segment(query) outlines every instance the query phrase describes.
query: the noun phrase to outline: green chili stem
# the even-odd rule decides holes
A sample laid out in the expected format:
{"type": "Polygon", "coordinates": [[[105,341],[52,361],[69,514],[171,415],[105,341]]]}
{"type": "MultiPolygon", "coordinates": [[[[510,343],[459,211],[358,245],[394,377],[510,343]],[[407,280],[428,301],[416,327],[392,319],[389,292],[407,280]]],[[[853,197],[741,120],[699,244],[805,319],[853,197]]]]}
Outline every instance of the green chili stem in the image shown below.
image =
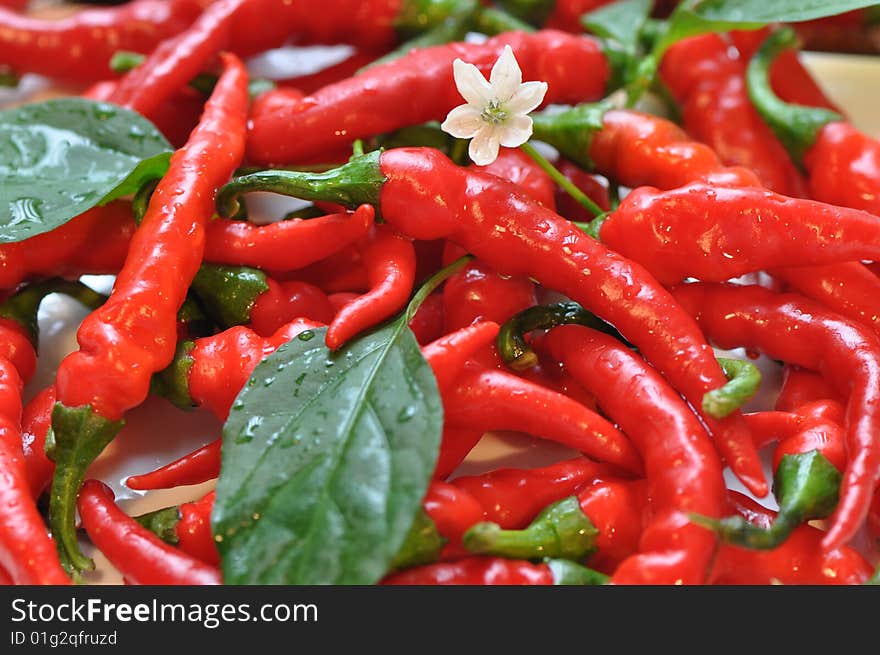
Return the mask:
{"type": "Polygon", "coordinates": [[[734,412],[754,396],[760,385],[762,378],[760,370],[753,364],[747,361],[727,358],[718,358],[718,362],[728,379],[727,384],[704,394],[702,405],[704,411],[715,418],[721,419],[734,412]]]}
{"type": "Polygon", "coordinates": [[[519,147],[540,166],[539,167],[543,170],[565,191],[577,202],[588,210],[595,217],[605,214],[604,210],[600,207],[565,176],[531,144],[528,142],[519,147]]]}

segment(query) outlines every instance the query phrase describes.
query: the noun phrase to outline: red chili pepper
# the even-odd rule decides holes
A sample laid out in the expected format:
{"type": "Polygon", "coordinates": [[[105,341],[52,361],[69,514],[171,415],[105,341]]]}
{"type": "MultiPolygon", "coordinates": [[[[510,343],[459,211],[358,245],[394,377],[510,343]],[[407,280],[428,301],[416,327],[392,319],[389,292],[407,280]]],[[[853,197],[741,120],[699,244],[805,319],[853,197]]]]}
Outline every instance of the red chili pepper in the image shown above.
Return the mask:
{"type": "Polygon", "coordinates": [[[116,504],[113,492],[108,486],[97,480],[86,480],[82,486],[77,505],[83,526],[90,539],[130,584],[147,585],[200,585],[221,584],[220,572],[216,567],[208,565],[165,543],[150,531],[122,512],[116,504]]]}
{"type": "Polygon", "coordinates": [[[447,541],[438,557],[442,560],[456,559],[469,554],[462,546],[462,537],[468,529],[483,519],[483,507],[478,501],[465,491],[453,485],[434,479],[430,484],[422,505],[424,510],[436,526],[438,532],[447,541]]]}
{"type": "MultiPolygon", "coordinates": [[[[359,250],[352,245],[342,249],[338,252],[310,265],[291,273],[294,278],[311,283],[319,287],[327,294],[356,292],[361,294],[369,289],[369,284],[366,271],[359,250]]],[[[278,279],[284,279],[284,273],[272,271],[272,276],[278,279]]]]}
{"type": "Polygon", "coordinates": [[[202,261],[205,226],[213,212],[214,193],[230,176],[240,161],[244,145],[247,103],[247,75],[242,62],[232,55],[224,55],[224,71],[206,105],[202,119],[185,147],[172,155],[170,167],[153,194],[147,211],[131,242],[125,263],[117,276],[111,296],[104,305],[86,317],[77,331],[78,350],[68,355],[58,366],[55,383],[58,402],[53,413],[53,430],[57,442],[68,445],[56,451],[56,471],[53,480],[50,504],[50,521],[63,558],[71,567],[84,568],[93,564],[80,553],[73,529],[73,501],[89,462],[82,449],[69,447],[71,443],[93,442],[90,455],[95,458],[118,431],[125,412],[141,403],[147,397],[152,374],[168,366],[174,355],[177,332],[176,314],[202,261]]]}
{"type": "Polygon", "coordinates": [[[329,326],[326,336],[326,344],[332,350],[336,350],[356,335],[384,321],[403,308],[411,295],[415,279],[416,261],[415,251],[411,241],[389,226],[375,226],[370,234],[358,245],[370,285],[370,290],[340,309],[329,326]]]}
{"type": "Polygon", "coordinates": [[[294,218],[260,225],[238,220],[215,219],[209,222],[206,229],[205,262],[250,266],[276,271],[291,271],[302,268],[321,260],[356,242],[366,236],[373,225],[374,209],[371,205],[362,205],[353,212],[344,212],[307,219],[294,218]]]}
{"type": "Polygon", "coordinates": [[[269,336],[286,324],[299,317],[309,319],[317,323],[328,324],[333,318],[336,311],[327,295],[316,286],[295,280],[279,282],[267,277],[268,290],[257,298],[251,310],[249,327],[262,336],[269,336]]]}
{"type": "Polygon", "coordinates": [[[408,569],[386,576],[380,583],[386,585],[555,585],[553,573],[548,565],[508,559],[481,557],[471,557],[453,562],[442,562],[408,569]]]}
{"type": "Polygon", "coordinates": [[[595,394],[599,405],[633,440],[643,456],[649,485],[652,518],[646,527],[639,554],[621,564],[611,579],[624,584],[646,583],[653,584],[701,584],[705,582],[715,547],[715,539],[699,528],[680,520],[683,513],[694,511],[720,517],[723,510],[725,485],[721,463],[705,430],[691,410],[659,374],[618,340],[582,326],[569,325],[555,328],[537,341],[538,348],[546,348],[553,358],[562,361],[568,370],[595,394]]]}
{"type": "Polygon", "coordinates": [[[479,475],[457,477],[450,481],[452,485],[465,491],[479,502],[483,509],[483,520],[495,523],[505,529],[522,529],[543,508],[574,493],[579,489],[599,479],[620,474],[614,467],[580,456],[547,466],[530,469],[501,468],[479,475]]]}
{"type": "MultiPolygon", "coordinates": [[[[871,575],[874,569],[857,550],[844,546],[830,550],[824,547],[823,531],[808,525],[803,525],[795,529],[786,541],[773,550],[756,550],[723,544],[715,561],[711,580],[712,584],[737,585],[762,585],[781,584],[794,585],[863,584],[871,575]]],[[[776,514],[743,494],[730,490],[731,508],[751,522],[764,527],[771,524],[776,514]]]]}
{"type": "MultiPolygon", "coordinates": [[[[627,569],[634,566],[631,557],[637,557],[649,509],[649,497],[648,482],[642,479],[636,480],[609,479],[595,481],[578,491],[577,495],[581,509],[598,531],[596,538],[596,552],[589,559],[590,567],[609,574],[613,584],[636,584],[635,580],[651,580],[651,584],[662,584],[658,577],[647,575],[657,571],[639,571],[639,578],[627,578],[627,569]]],[[[695,548],[688,548],[689,557],[695,548]]]]}
{"type": "Polygon", "coordinates": [[[456,330],[479,321],[488,320],[501,324],[522,309],[535,305],[537,301],[535,284],[526,276],[502,276],[480,260],[470,262],[464,269],[447,279],[443,289],[443,303],[446,331],[456,330]]]}
{"type": "MultiPolygon", "coordinates": [[[[419,344],[425,345],[443,336],[445,332],[445,311],[442,290],[428,296],[417,311],[410,322],[409,326],[413,331],[419,344]]],[[[351,300],[357,297],[357,294],[353,294],[351,300]]]]}
{"type": "Polygon", "coordinates": [[[173,488],[177,486],[199,484],[215,478],[219,475],[220,470],[222,441],[218,438],[202,447],[148,473],[128,477],[125,482],[126,486],[135,490],[147,490],[173,488]]]}
{"type": "MultiPolygon", "coordinates": [[[[234,214],[240,192],[270,189],[300,197],[340,200],[358,188],[357,204],[366,201],[379,207],[386,221],[414,239],[448,238],[503,274],[531,276],[547,288],[566,295],[614,326],[698,408],[705,393],[725,385],[728,381],[693,318],[684,315],[667,290],[640,267],[599,243],[559,216],[520,193],[516,187],[496,177],[457,167],[438,151],[427,148],[399,148],[358,157],[329,177],[286,171],[263,172],[238,178],[225,187],[217,201],[221,215],[234,214]]],[[[723,455],[740,478],[758,496],[767,493],[762,466],[739,412],[720,420],[702,414],[723,455]]]]}
{"type": "Polygon", "coordinates": [[[797,366],[785,365],[781,389],[775,404],[777,410],[785,412],[791,412],[811,402],[825,400],[834,400],[841,404],[846,404],[846,395],[841,395],[825,377],[815,372],[797,366]]]}
{"type": "Polygon", "coordinates": [[[840,491],[840,500],[830,520],[832,524],[822,543],[827,550],[834,550],[853,537],[865,520],[876,480],[880,475],[880,443],[875,436],[880,426],[880,341],[873,333],[822,308],[815,303],[795,294],[777,294],[762,287],[693,283],[675,289],[675,298],[694,316],[713,341],[723,348],[742,346],[759,350],[772,357],[820,372],[842,393],[848,395],[846,424],[848,459],[840,491]]]}
{"type": "Polygon", "coordinates": [[[627,471],[638,474],[642,469],[641,459],[627,437],[602,416],[566,396],[502,370],[487,367],[481,363],[473,362],[465,367],[453,388],[441,392],[446,420],[450,426],[464,426],[475,431],[510,430],[523,432],[550,440],[581,452],[591,457],[620,467],[627,471]]]}
{"type": "Polygon", "coordinates": [[[743,166],[753,170],[767,188],[791,197],[807,197],[805,180],[779,142],[758,114],[750,100],[745,81],[746,63],[732,56],[728,45],[717,33],[685,39],[675,44],[666,52],[661,65],[661,77],[681,107],[685,128],[692,137],[709,145],[726,165],[743,166]]]}
{"type": "Polygon", "coordinates": [[[26,403],[23,409],[21,425],[22,444],[26,475],[33,499],[38,498],[50,483],[56,466],[48,457],[45,450],[45,442],[52,419],[52,412],[55,402],[55,389],[53,384],[42,390],[26,403]]]}
{"type": "Polygon", "coordinates": [[[405,126],[443,119],[450,110],[462,102],[453,80],[453,59],[460,58],[475,65],[486,75],[507,44],[511,46],[522,66],[524,79],[540,79],[549,84],[545,102],[572,102],[596,100],[602,96],[610,75],[609,65],[595,39],[548,30],[535,33],[512,32],[491,38],[484,43],[456,43],[413,50],[401,59],[372,67],[353,77],[318,90],[313,95],[287,104],[271,103],[272,111],[252,113],[247,155],[249,160],[262,164],[282,164],[296,162],[347,146],[355,140],[390,132],[405,126]],[[583,71],[582,75],[569,75],[572,69],[583,71]]]}
{"type": "Polygon", "coordinates": [[[552,178],[528,155],[519,148],[502,148],[494,161],[484,166],[470,165],[471,169],[495,175],[519,186],[523,192],[527,194],[539,203],[552,210],[556,211],[556,185],[552,178]]]}
{"type": "Polygon", "coordinates": [[[130,239],[135,229],[131,211],[131,203],[126,201],[114,201],[109,204],[91,209],[55,229],[32,237],[23,241],[0,245],[0,289],[13,289],[23,281],[43,277],[76,277],[87,274],[112,274],[118,271],[125,259],[130,239]]]}
{"type": "Polygon", "coordinates": [[[869,212],[784,196],[757,187],[723,188],[701,183],[692,184],[665,192],[647,187],[635,189],[600,227],[601,240],[613,249],[640,262],[664,284],[673,285],[689,276],[708,281],[724,281],[747,273],[777,269],[788,266],[810,266],[880,258],[880,222],[869,212]]]}
{"type": "Polygon", "coordinates": [[[121,50],[150,53],[162,40],[183,30],[195,20],[207,3],[203,0],[135,0],[118,7],[90,8],[56,20],[47,20],[19,14],[0,7],[0,63],[20,73],[34,73],[66,81],[92,82],[114,76],[108,64],[115,51],[121,50]]]}
{"type": "Polygon", "coordinates": [[[214,502],[215,492],[211,491],[197,501],[180,504],[180,511],[181,517],[176,527],[176,532],[181,550],[209,564],[220,565],[220,557],[211,531],[210,516],[214,502]]]}
{"type": "Polygon", "coordinates": [[[30,493],[25,466],[20,432],[22,377],[12,360],[21,357],[15,354],[20,347],[30,348],[33,358],[33,347],[21,328],[13,321],[5,319],[0,322],[0,330],[3,334],[4,351],[0,356],[0,473],[4,481],[0,489],[0,503],[4,508],[0,516],[0,568],[4,569],[16,584],[43,584],[56,585],[69,584],[70,580],[61,567],[55,547],[45,528],[44,522],[30,493]]]}

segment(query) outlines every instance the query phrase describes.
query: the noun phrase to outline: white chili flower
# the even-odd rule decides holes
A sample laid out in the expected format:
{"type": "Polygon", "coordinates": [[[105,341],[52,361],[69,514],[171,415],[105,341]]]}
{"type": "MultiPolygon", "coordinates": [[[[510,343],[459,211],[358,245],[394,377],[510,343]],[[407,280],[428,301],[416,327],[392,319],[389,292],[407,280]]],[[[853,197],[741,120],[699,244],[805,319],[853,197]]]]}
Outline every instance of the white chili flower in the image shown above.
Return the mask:
{"type": "Polygon", "coordinates": [[[500,146],[517,147],[528,141],[533,131],[532,119],[527,115],[542,103],[548,84],[539,81],[522,82],[522,72],[511,48],[508,44],[491,70],[489,82],[485,79],[477,67],[458,59],[453,62],[454,79],[458,90],[467,103],[451,110],[440,128],[457,138],[470,139],[469,156],[478,165],[487,165],[497,158],[500,146]]]}

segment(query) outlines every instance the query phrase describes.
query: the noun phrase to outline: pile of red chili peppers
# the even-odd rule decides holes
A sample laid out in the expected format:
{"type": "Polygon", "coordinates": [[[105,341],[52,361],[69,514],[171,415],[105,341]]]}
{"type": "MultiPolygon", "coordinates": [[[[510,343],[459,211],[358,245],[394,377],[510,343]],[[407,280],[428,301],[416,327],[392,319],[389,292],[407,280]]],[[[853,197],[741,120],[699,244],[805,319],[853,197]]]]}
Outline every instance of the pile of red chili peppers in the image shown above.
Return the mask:
{"type": "MultiPolygon", "coordinates": [[[[381,585],[571,584],[730,585],[876,583],[880,548],[880,141],[857,130],[796,57],[797,37],[787,26],[686,38],[665,52],[656,85],[675,119],[603,102],[614,94],[624,64],[598,37],[585,32],[578,16],[610,2],[583,0],[491,3],[462,0],[132,0],[48,18],[21,2],[0,1],[0,72],[43,76],[66,94],[117,104],[150,119],[175,147],[167,173],[153,186],[80,215],[55,230],[0,248],[0,580],[10,584],[70,584],[93,565],[77,543],[84,537],[130,584],[222,584],[221,559],[210,524],[215,492],[141,516],[129,516],[106,483],[88,476],[88,468],[122,429],[126,414],[157,394],[183,409],[202,408],[223,422],[259,361],[302,332],[326,326],[326,346],[335,351],[400,314],[423,280],[467,254],[471,259],[426,298],[409,324],[437,381],[443,407],[442,443],[417,526],[381,585]],[[531,118],[560,179],[521,149],[502,147],[495,162],[477,167],[438,125],[461,100],[452,71],[456,58],[475,65],[486,76],[508,45],[522,68],[522,79],[547,82],[547,96],[531,118]],[[22,394],[37,365],[36,311],[48,293],[66,293],[89,309],[50,385],[29,398],[22,394]],[[354,50],[347,61],[253,91],[250,58],[278,47],[342,43],[354,50]],[[507,432],[554,443],[569,453],[539,468],[497,468],[462,476],[462,464],[481,441],[507,432]],[[304,209],[260,223],[246,219],[247,192],[278,192],[307,202],[304,209]],[[782,374],[782,387],[761,407],[752,401],[762,384],[759,360],[782,374]],[[115,275],[112,292],[104,298],[78,281],[88,275],[115,275]],[[111,63],[119,52],[140,53],[139,63],[125,73],[111,63]],[[591,213],[565,190],[571,184],[602,212],[591,213]],[[429,531],[442,548],[418,541],[429,531]]],[[[219,439],[153,471],[133,471],[127,486],[142,492],[208,482],[222,475],[219,439]]]]}

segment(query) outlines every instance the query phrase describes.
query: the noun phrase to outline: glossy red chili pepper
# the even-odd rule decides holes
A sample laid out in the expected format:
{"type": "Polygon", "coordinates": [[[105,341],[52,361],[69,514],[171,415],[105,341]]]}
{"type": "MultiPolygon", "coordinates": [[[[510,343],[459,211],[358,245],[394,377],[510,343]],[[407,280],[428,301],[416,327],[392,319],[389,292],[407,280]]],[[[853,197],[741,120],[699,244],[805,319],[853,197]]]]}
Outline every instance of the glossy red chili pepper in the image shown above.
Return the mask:
{"type": "MultiPolygon", "coordinates": [[[[779,467],[779,463],[785,455],[801,454],[816,451],[820,453],[837,469],[842,472],[846,469],[847,461],[846,432],[841,425],[843,417],[842,407],[838,406],[841,418],[837,421],[829,418],[812,417],[804,423],[801,429],[794,434],[780,440],[773,453],[772,467],[775,472],[779,467]]],[[[807,408],[801,408],[801,416],[805,412],[807,408]]]]}
{"type": "Polygon", "coordinates": [[[88,480],[83,484],[77,505],[83,526],[89,538],[130,584],[149,585],[200,585],[221,584],[221,571],[169,545],[121,511],[116,504],[113,492],[108,486],[97,480],[88,480]]]}
{"type": "Polygon", "coordinates": [[[447,541],[438,557],[442,560],[456,559],[469,554],[462,546],[462,537],[468,529],[483,519],[483,507],[478,501],[459,487],[434,479],[429,485],[428,490],[422,505],[424,510],[436,526],[438,532],[447,541]]]}
{"type": "Polygon", "coordinates": [[[619,568],[638,552],[649,511],[649,496],[648,483],[645,479],[631,480],[612,479],[597,480],[580,489],[577,494],[581,509],[596,529],[596,552],[588,559],[590,567],[612,576],[611,581],[617,584],[627,584],[631,582],[619,568]]]}
{"type": "Polygon", "coordinates": [[[556,185],[552,178],[542,169],[538,166],[534,159],[518,148],[502,148],[494,161],[484,166],[471,165],[470,168],[497,176],[519,186],[522,191],[544,206],[554,211],[556,210],[556,185]]]}
{"type": "Polygon", "coordinates": [[[108,101],[150,117],[156,108],[210,65],[223,50],[227,49],[233,25],[241,8],[252,0],[214,0],[184,31],[172,38],[165,40],[152,50],[145,61],[125,75],[120,81],[108,101]]]}
{"type": "Polygon", "coordinates": [[[368,236],[357,245],[361,253],[362,260],[367,273],[370,290],[340,309],[329,326],[325,340],[329,349],[336,350],[356,335],[384,321],[402,309],[410,298],[415,280],[416,258],[412,241],[389,226],[382,225],[374,227],[368,236]]]}
{"type": "MultiPolygon", "coordinates": [[[[440,152],[429,148],[397,148],[356,158],[329,176],[285,171],[267,171],[239,178],[225,187],[217,202],[221,215],[230,215],[237,210],[237,196],[243,192],[270,189],[301,197],[340,200],[357,188],[361,194],[356,202],[367,201],[379,207],[385,220],[414,239],[448,238],[505,275],[529,275],[545,287],[568,296],[615,327],[698,408],[705,393],[725,385],[728,381],[693,318],[684,315],[667,290],[638,265],[600,244],[550,210],[529,199],[514,186],[498,178],[458,167],[440,152]]],[[[763,470],[740,413],[719,420],[701,413],[725,459],[744,483],[757,495],[763,496],[767,489],[763,470]]]]}
{"type": "Polygon", "coordinates": [[[544,507],[573,494],[579,489],[599,479],[620,474],[619,470],[606,464],[599,463],[581,456],[542,467],[527,469],[499,468],[480,475],[460,476],[450,481],[452,485],[465,491],[479,502],[483,509],[483,519],[497,524],[504,529],[517,529],[525,527],[544,507]]]}
{"type": "Polygon", "coordinates": [[[373,224],[374,208],[369,205],[363,205],[352,212],[345,212],[307,219],[294,218],[260,225],[238,220],[215,219],[209,222],[206,229],[205,262],[250,266],[277,271],[290,271],[302,268],[321,260],[366,236],[373,224]]]}
{"type": "Polygon", "coordinates": [[[646,526],[639,553],[621,564],[612,577],[614,581],[625,584],[645,583],[652,584],[705,584],[716,543],[714,538],[703,530],[680,519],[685,512],[707,513],[719,517],[723,511],[725,484],[720,460],[705,430],[691,410],[661,376],[642,359],[616,339],[585,327],[570,325],[555,328],[537,341],[537,348],[544,348],[595,394],[599,405],[633,440],[643,456],[649,485],[652,518],[646,526]]]}
{"type": "Polygon", "coordinates": [[[22,404],[21,396],[24,384],[22,373],[33,373],[36,359],[33,346],[21,326],[16,321],[0,318],[0,333],[3,346],[0,356],[0,473],[4,482],[0,487],[0,503],[4,508],[0,516],[0,568],[4,569],[15,584],[43,584],[56,585],[69,584],[70,580],[61,566],[55,546],[48,534],[43,520],[31,495],[24,460],[20,427],[22,404]],[[21,363],[25,370],[20,371],[15,362],[21,363]]]}
{"type": "Polygon", "coordinates": [[[775,403],[775,409],[786,412],[791,412],[809,403],[824,400],[834,400],[841,404],[846,404],[846,395],[841,395],[835,387],[823,376],[813,371],[789,364],[784,367],[782,385],[775,403]]]}
{"type": "Polygon", "coordinates": [[[749,97],[745,80],[746,62],[732,56],[728,44],[717,33],[685,39],[675,44],[666,52],[661,65],[661,78],[681,107],[685,129],[692,137],[709,145],[726,165],[746,167],[754,171],[766,187],[784,195],[795,197],[807,197],[806,183],[785,150],[755,110],[749,97]]]}
{"type": "MultiPolygon", "coordinates": [[[[794,530],[790,537],[777,548],[770,550],[756,550],[723,544],[714,563],[711,584],[738,585],[763,585],[780,584],[795,585],[862,584],[872,575],[874,569],[856,549],[845,546],[833,549],[824,548],[824,532],[809,525],[802,525],[794,530]]],[[[730,490],[731,508],[751,522],[764,527],[770,526],[776,513],[767,509],[743,494],[730,490]]]]}
{"type": "Polygon", "coordinates": [[[200,499],[180,505],[180,520],[176,526],[175,532],[178,538],[179,549],[208,564],[219,566],[220,558],[211,530],[210,517],[214,502],[215,492],[211,491],[200,499]]]}
{"type": "Polygon", "coordinates": [[[130,239],[136,227],[132,217],[130,202],[120,200],[91,209],[53,230],[32,237],[23,241],[0,244],[0,289],[12,289],[22,282],[31,279],[45,277],[76,277],[87,274],[110,274],[118,272],[125,259],[130,239]]]}
{"type": "Polygon", "coordinates": [[[479,321],[488,320],[501,324],[522,309],[535,305],[537,301],[535,284],[526,276],[502,276],[480,260],[475,260],[447,280],[443,289],[443,303],[446,331],[455,330],[479,321]]]}
{"type": "Polygon", "coordinates": [[[559,443],[594,458],[620,467],[627,471],[638,474],[642,469],[640,457],[626,436],[600,415],[566,396],[502,370],[487,367],[473,361],[465,367],[453,388],[441,392],[446,420],[451,426],[465,426],[476,431],[509,430],[523,432],[559,443]]]}
{"type": "MultiPolygon", "coordinates": [[[[366,271],[362,261],[361,252],[353,245],[342,249],[338,252],[310,265],[291,273],[294,278],[314,284],[328,294],[341,293],[362,293],[370,289],[366,271]]],[[[272,276],[278,279],[284,279],[284,273],[272,271],[272,276]]]]}
{"type": "Polygon", "coordinates": [[[535,564],[525,561],[486,557],[471,557],[451,562],[442,562],[408,569],[386,576],[380,583],[386,585],[554,585],[553,573],[547,564],[535,564]]]}
{"type": "MultiPolygon", "coordinates": [[[[148,396],[152,375],[166,367],[173,359],[178,328],[176,314],[202,261],[205,226],[212,215],[215,192],[231,176],[243,153],[248,100],[246,71],[241,61],[232,55],[223,55],[224,70],[206,106],[202,119],[184,148],[172,154],[169,170],[158,184],[142,222],[132,238],[126,260],[115,281],[114,289],[106,303],[83,320],[76,335],[80,349],[69,354],[57,367],[55,383],[58,402],[53,413],[53,430],[57,443],[73,444],[85,441],[105,444],[119,431],[124,413],[142,402],[148,396]]],[[[56,448],[56,467],[50,499],[50,520],[63,557],[72,568],[86,568],[93,564],[82,555],[74,537],[73,515],[74,498],[89,463],[75,447],[56,448]],[[58,452],[70,461],[58,460],[58,452]]],[[[92,449],[92,459],[103,449],[98,445],[92,449]]]]}
{"type": "Polygon", "coordinates": [[[445,332],[445,311],[442,291],[430,294],[418,309],[410,322],[409,326],[413,331],[419,344],[425,345],[441,337],[445,332]]]}
{"type": "Polygon", "coordinates": [[[333,320],[336,310],[327,295],[317,287],[307,283],[294,280],[279,282],[267,277],[266,279],[269,289],[257,298],[251,310],[249,327],[262,336],[269,336],[294,319],[302,317],[319,323],[326,324],[333,320]]]}
{"type": "Polygon", "coordinates": [[[59,365],[56,384],[59,402],[69,407],[90,405],[96,413],[114,420],[146,398],[150,375],[168,365],[173,355],[176,331],[174,316],[199,265],[204,247],[204,228],[212,212],[211,205],[215,190],[228,179],[239,162],[244,140],[243,131],[247,107],[246,74],[240,61],[228,55],[225,71],[207,105],[202,121],[185,148],[175,153],[169,170],[153,194],[148,211],[131,242],[125,264],[117,277],[113,292],[105,305],[87,317],[77,333],[80,350],[71,354],[59,365]],[[121,357],[131,362],[128,366],[108,365],[121,357]],[[153,308],[148,321],[136,320],[134,314],[144,318],[147,307],[153,308]]]}
{"type": "Polygon", "coordinates": [[[721,347],[743,346],[759,350],[772,357],[820,372],[841,392],[848,396],[846,418],[848,460],[841,487],[839,502],[830,520],[832,524],[822,542],[827,550],[833,550],[846,543],[859,529],[865,520],[876,480],[880,475],[880,441],[875,438],[880,425],[880,340],[872,333],[854,323],[826,311],[815,303],[795,294],[778,294],[761,287],[696,283],[682,286],[675,290],[675,298],[695,316],[709,337],[721,347]]]}
{"type": "Polygon", "coordinates": [[[90,82],[114,76],[108,64],[115,51],[124,50],[145,53],[151,52],[163,39],[178,33],[191,24],[207,4],[206,0],[134,0],[118,7],[90,8],[56,20],[49,20],[23,15],[0,7],[0,63],[8,66],[19,73],[34,73],[66,81],[90,82]]]}
{"type": "Polygon", "coordinates": [[[55,392],[54,385],[50,385],[39,392],[25,404],[22,415],[21,428],[22,444],[26,475],[31,492],[31,496],[35,499],[41,495],[51,481],[55,466],[46,454],[45,442],[52,419],[52,412],[55,402],[55,392]]]}
{"type": "Polygon", "coordinates": [[[640,262],[666,285],[673,285],[689,276],[708,281],[723,281],[748,273],[790,266],[809,266],[865,260],[880,259],[880,223],[868,212],[785,196],[756,187],[723,188],[698,182],[664,192],[648,187],[635,189],[600,227],[601,240],[615,250],[640,262]]]}
{"type": "Polygon", "coordinates": [[[163,489],[186,485],[199,484],[215,478],[219,475],[220,470],[222,441],[218,438],[202,447],[148,473],[128,477],[125,481],[126,486],[135,490],[144,490],[163,489]]]}
{"type": "Polygon", "coordinates": [[[455,43],[414,50],[400,59],[370,68],[354,77],[320,89],[312,95],[284,106],[274,102],[271,112],[252,112],[247,156],[249,160],[262,164],[282,164],[296,162],[347,146],[356,139],[387,133],[405,126],[443,119],[450,110],[462,102],[454,83],[452,61],[457,58],[476,65],[486,76],[506,45],[511,46],[523,68],[523,78],[548,82],[549,88],[544,102],[572,102],[596,100],[602,96],[610,75],[609,66],[597,42],[591,38],[546,30],[536,33],[512,32],[491,38],[484,43],[455,43]],[[583,71],[582,76],[563,73],[574,68],[583,71]]]}

